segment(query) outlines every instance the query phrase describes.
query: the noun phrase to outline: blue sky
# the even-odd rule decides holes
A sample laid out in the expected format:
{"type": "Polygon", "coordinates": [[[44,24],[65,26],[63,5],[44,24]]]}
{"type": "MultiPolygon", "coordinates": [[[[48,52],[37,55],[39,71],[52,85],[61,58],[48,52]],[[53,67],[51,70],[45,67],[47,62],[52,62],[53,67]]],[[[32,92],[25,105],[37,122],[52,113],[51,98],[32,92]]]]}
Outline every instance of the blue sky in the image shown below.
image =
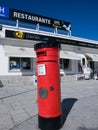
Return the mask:
{"type": "Polygon", "coordinates": [[[98,41],[98,0],[27,0],[0,0],[0,5],[1,5],[12,8],[25,11],[27,12],[31,12],[37,14],[49,17],[57,19],[64,21],[67,21],[71,23],[72,29],[72,35],[78,37],[85,38],[89,39],[96,40],[98,41]]]}

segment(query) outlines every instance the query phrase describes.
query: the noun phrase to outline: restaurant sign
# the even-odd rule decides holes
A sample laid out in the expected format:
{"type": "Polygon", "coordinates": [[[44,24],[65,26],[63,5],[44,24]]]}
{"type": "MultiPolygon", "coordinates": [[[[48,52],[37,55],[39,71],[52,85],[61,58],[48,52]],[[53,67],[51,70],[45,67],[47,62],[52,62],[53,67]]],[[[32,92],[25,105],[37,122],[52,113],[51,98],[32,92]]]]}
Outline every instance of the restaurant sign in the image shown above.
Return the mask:
{"type": "Polygon", "coordinates": [[[36,14],[23,11],[9,8],[1,6],[0,7],[0,17],[5,18],[7,18],[11,20],[20,20],[18,21],[34,24],[38,24],[44,26],[55,28],[57,28],[63,30],[71,30],[71,24],[69,22],[63,21],[56,19],[52,19],[54,18],[47,17],[40,15],[38,15],[36,14]]]}

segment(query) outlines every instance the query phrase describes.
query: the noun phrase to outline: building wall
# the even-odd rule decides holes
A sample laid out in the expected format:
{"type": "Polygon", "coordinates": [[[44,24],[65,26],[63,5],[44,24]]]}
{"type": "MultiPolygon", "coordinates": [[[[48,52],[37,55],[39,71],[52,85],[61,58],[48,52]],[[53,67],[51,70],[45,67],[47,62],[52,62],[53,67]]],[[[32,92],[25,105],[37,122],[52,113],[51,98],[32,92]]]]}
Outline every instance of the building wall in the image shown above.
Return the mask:
{"type": "Polygon", "coordinates": [[[4,75],[7,71],[8,58],[6,57],[5,56],[4,50],[2,45],[0,45],[0,75],[4,75]]]}
{"type": "MultiPolygon", "coordinates": [[[[17,84],[21,84],[25,85],[27,83],[26,79],[31,82],[32,85],[32,75],[35,74],[36,74],[36,58],[31,58],[31,63],[32,69],[28,71],[16,71],[18,72],[13,71],[9,71],[9,56],[5,54],[4,46],[22,47],[34,48],[34,44],[38,42],[36,42],[31,40],[25,40],[10,38],[5,38],[5,29],[16,30],[21,31],[21,30],[12,28],[5,28],[4,30],[4,27],[2,31],[0,31],[0,37],[1,35],[0,40],[0,81],[1,79],[3,83],[6,87],[6,84],[16,83],[17,84]]],[[[87,60],[85,56],[85,53],[94,53],[98,54],[98,49],[89,48],[85,47],[76,46],[68,45],[61,44],[61,50],[68,51],[72,51],[83,55],[85,58],[86,68],[87,66],[87,60]]],[[[78,73],[79,73],[78,70],[78,65],[79,61],[77,60],[71,60],[72,69],[70,70],[65,70],[65,73],[69,78],[71,74],[72,78],[73,78],[73,76],[78,73]]],[[[95,63],[96,67],[98,67],[98,62],[95,63]]],[[[22,31],[26,32],[25,28],[24,30],[22,30],[22,31]]],[[[79,62],[82,62],[82,58],[81,61],[79,62]]],[[[28,33],[30,32],[28,31],[27,31],[28,33]]],[[[21,55],[20,56],[21,58],[21,55]]]]}
{"type": "MultiPolygon", "coordinates": [[[[33,73],[33,71],[24,71],[20,72],[22,71],[18,72],[16,72],[12,71],[14,72],[9,71],[9,66],[8,68],[9,64],[9,56],[6,55],[4,48],[4,46],[11,46],[24,47],[28,47],[33,48],[34,46],[33,42],[23,41],[25,40],[21,40],[7,39],[9,40],[5,39],[1,39],[0,42],[0,61],[1,59],[0,64],[0,75],[34,75],[32,74],[35,73],[35,63],[35,58],[31,58],[31,62],[32,70],[34,70],[34,71],[33,73]]],[[[20,56],[21,58],[21,55],[20,56]]]]}
{"type": "MultiPolygon", "coordinates": [[[[30,72],[32,71],[20,72],[10,72],[9,69],[9,57],[5,55],[5,51],[3,47],[3,46],[7,45],[7,46],[11,45],[10,46],[27,47],[31,47],[32,48],[34,47],[34,43],[30,41],[26,40],[12,39],[1,39],[0,44],[1,44],[0,47],[0,57],[1,61],[0,68],[0,75],[32,75],[36,73],[35,71],[36,65],[36,60],[35,58],[31,58],[32,60],[32,70],[34,71],[30,72]]],[[[75,46],[65,45],[61,45],[62,50],[61,48],[61,50],[68,51],[73,51],[84,55],[86,53],[98,53],[97,49],[88,48],[75,46]]],[[[72,63],[72,70],[64,72],[67,74],[73,74],[78,73],[78,60],[73,60],[71,61],[72,63]]],[[[87,60],[86,63],[87,65],[87,60]]],[[[97,66],[97,63],[96,64],[97,66]]]]}
{"type": "Polygon", "coordinates": [[[9,70],[9,56],[6,56],[4,48],[4,46],[8,45],[13,46],[29,47],[33,47],[34,46],[33,43],[28,42],[30,43],[27,42],[29,41],[15,40],[10,39],[8,40],[4,39],[0,39],[0,87],[7,86],[24,86],[33,85],[33,79],[32,75],[36,73],[35,72],[36,62],[35,63],[36,59],[35,58],[31,58],[31,62],[32,70],[28,71],[16,71],[18,72],[12,71],[14,72],[10,71],[9,70]]]}

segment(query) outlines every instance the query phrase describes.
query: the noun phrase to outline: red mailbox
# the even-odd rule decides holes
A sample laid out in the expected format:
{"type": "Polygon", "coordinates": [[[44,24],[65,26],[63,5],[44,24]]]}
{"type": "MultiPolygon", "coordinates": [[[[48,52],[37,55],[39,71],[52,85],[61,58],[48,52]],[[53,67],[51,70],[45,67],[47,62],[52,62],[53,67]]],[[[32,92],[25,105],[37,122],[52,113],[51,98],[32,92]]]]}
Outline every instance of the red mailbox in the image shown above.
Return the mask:
{"type": "Polygon", "coordinates": [[[61,125],[61,114],[62,116],[61,107],[61,102],[60,85],[60,80],[59,63],[59,56],[60,44],[56,43],[37,43],[39,44],[35,44],[34,48],[36,52],[37,58],[37,72],[38,88],[37,86],[38,92],[38,118],[39,128],[43,130],[56,130],[60,129],[61,125]]]}

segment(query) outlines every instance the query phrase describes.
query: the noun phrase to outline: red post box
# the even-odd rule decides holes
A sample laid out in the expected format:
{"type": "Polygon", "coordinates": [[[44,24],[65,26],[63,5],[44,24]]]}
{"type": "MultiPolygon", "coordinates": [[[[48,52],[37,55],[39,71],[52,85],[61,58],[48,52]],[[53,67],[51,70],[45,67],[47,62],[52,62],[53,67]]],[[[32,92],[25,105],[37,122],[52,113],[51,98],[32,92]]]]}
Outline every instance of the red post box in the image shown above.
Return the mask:
{"type": "Polygon", "coordinates": [[[37,83],[38,97],[38,120],[39,128],[43,130],[56,130],[60,129],[62,121],[61,116],[62,115],[61,108],[61,102],[60,85],[60,80],[59,63],[59,56],[60,44],[56,43],[39,43],[34,45],[34,48],[36,52],[37,58],[37,77],[38,85],[37,83]]]}

